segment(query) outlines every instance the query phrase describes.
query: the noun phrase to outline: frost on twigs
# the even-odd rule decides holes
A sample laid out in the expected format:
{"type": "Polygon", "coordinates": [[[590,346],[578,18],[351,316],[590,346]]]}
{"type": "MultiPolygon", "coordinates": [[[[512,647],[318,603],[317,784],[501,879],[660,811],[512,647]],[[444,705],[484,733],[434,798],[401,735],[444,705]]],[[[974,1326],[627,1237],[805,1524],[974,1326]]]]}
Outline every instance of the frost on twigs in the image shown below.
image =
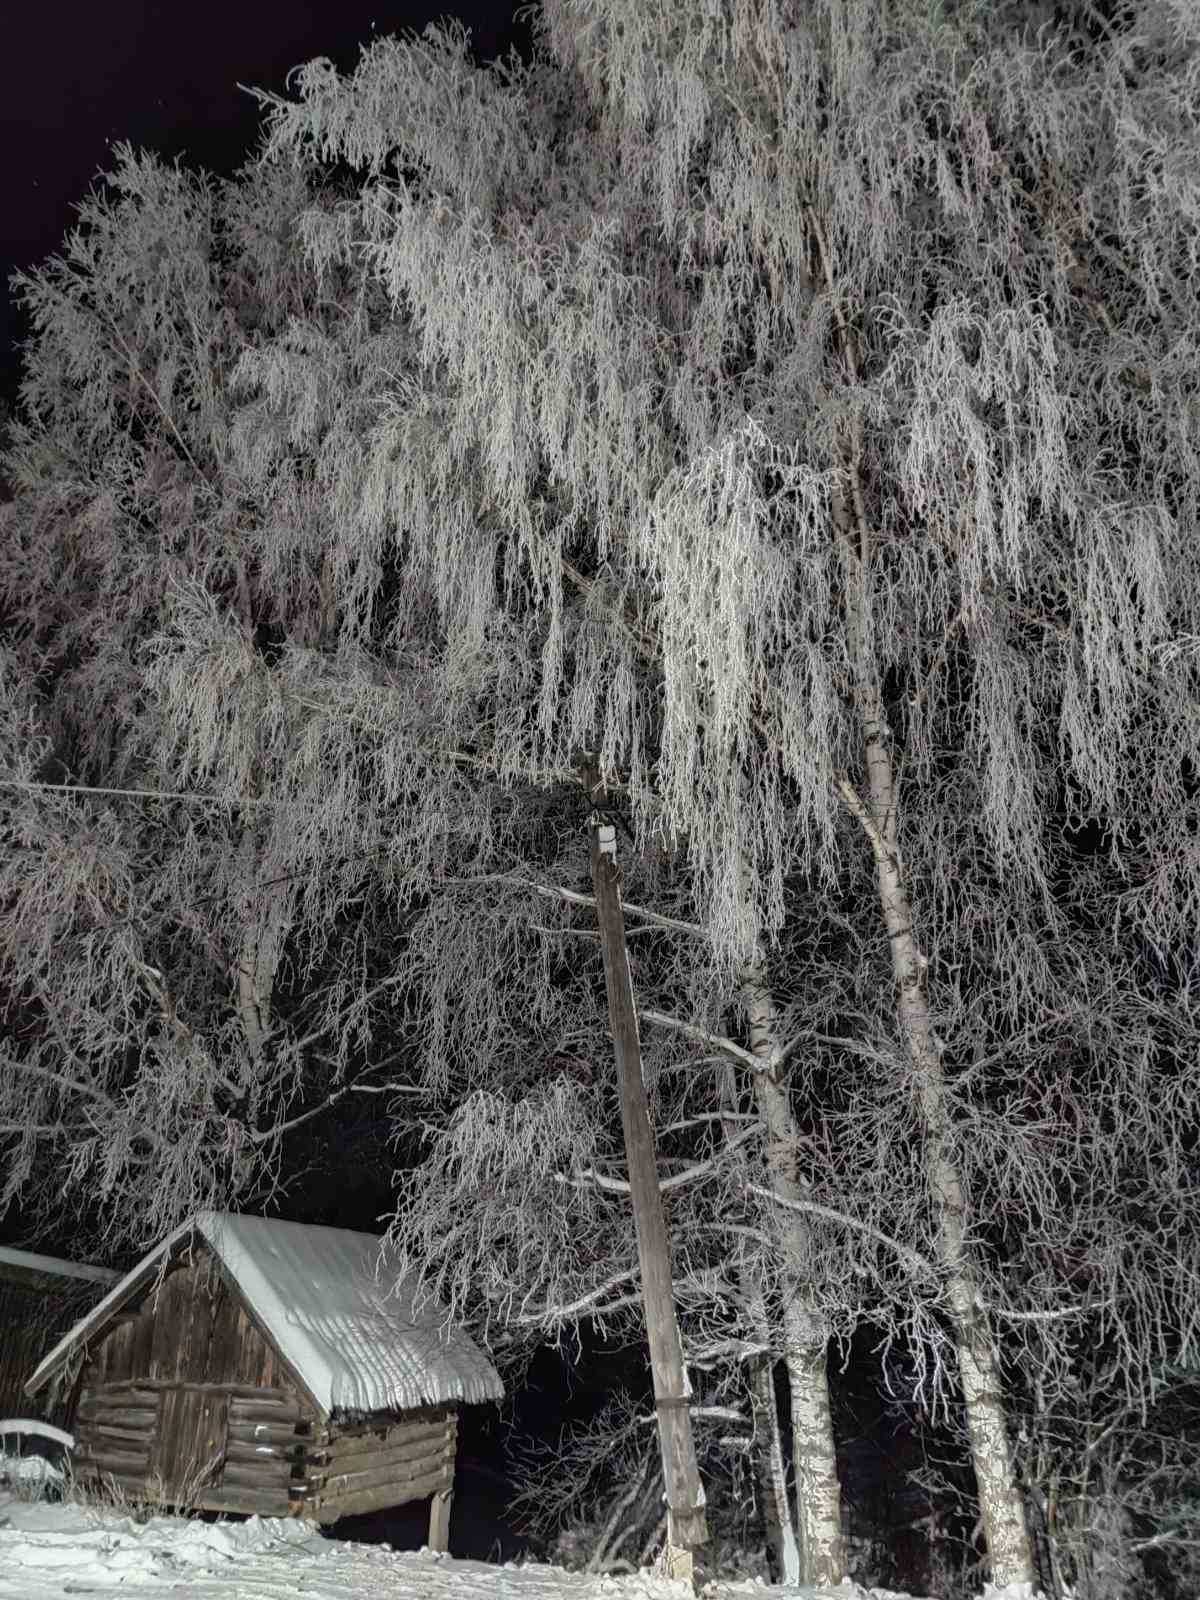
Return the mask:
{"type": "Polygon", "coordinates": [[[20,1010],[4,1112],[11,1195],[45,1172],[100,1173],[114,1196],[150,1193],[146,1219],[210,1179],[261,1195],[290,1128],[362,1089],[385,1090],[409,1173],[394,1230],[458,1304],[507,1334],[634,1323],[637,1303],[573,758],[594,749],[612,802],[685,1336],[742,1404],[754,1391],[748,1348],[788,1362],[794,1426],[824,1430],[824,1529],[836,1529],[823,1355],[828,1335],[870,1323],[913,1348],[909,1399],[944,1409],[971,1376],[976,1465],[1046,1486],[1079,1469],[1100,1379],[1135,1409],[1154,1395],[1156,1361],[1193,1360],[1197,1221],[1186,1140],[1196,1117],[1196,640],[1199,636],[1195,19],[1166,0],[1113,8],[700,0],[545,0],[536,61],[478,69],[455,27],[370,46],[350,76],[315,62],[269,110],[265,161],[218,185],[126,152],[59,262],[23,282],[35,326],[0,544],[15,667],[6,680],[5,976],[20,1010]]]}

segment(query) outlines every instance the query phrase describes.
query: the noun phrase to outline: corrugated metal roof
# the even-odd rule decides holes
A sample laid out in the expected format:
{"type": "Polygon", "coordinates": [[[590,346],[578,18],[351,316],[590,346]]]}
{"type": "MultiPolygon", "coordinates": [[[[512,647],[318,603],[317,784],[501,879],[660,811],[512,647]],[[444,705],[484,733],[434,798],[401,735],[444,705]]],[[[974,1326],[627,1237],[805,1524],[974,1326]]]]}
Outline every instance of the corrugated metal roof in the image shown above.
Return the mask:
{"type": "Polygon", "coordinates": [[[320,1406],[330,1413],[409,1409],[455,1401],[475,1403],[502,1398],[504,1386],[490,1360],[461,1328],[447,1322],[445,1311],[433,1301],[417,1303],[412,1291],[375,1280],[381,1239],[368,1234],[225,1213],[201,1212],[190,1219],[132,1269],[44,1358],[26,1386],[31,1393],[41,1387],[77,1347],[87,1342],[194,1234],[212,1249],[272,1340],[320,1406]]]}

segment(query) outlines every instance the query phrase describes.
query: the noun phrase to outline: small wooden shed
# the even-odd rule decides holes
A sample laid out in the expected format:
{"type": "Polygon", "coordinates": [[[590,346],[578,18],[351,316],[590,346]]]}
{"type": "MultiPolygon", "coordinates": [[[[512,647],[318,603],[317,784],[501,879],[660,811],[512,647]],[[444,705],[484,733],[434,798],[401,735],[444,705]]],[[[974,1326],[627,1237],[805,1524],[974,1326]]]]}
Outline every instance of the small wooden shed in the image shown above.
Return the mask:
{"type": "MultiPolygon", "coordinates": [[[[116,1282],[117,1274],[107,1269],[0,1245],[0,1418],[27,1417],[31,1409],[24,1386],[46,1351],[116,1282]]],[[[49,1408],[36,1408],[42,1420],[69,1426],[69,1404],[60,1401],[49,1408]]]]}
{"type": "Polygon", "coordinates": [[[462,1405],[501,1399],[502,1382],[483,1351],[435,1305],[375,1280],[380,1240],[369,1234],[207,1211],[194,1216],[141,1261],[45,1357],[26,1386],[31,1394],[53,1385],[75,1390],[76,1471],[80,1476],[112,1477],[130,1499],[191,1508],[333,1520],[430,1497],[430,1545],[446,1549],[455,1463],[457,1412],[462,1405]]]}

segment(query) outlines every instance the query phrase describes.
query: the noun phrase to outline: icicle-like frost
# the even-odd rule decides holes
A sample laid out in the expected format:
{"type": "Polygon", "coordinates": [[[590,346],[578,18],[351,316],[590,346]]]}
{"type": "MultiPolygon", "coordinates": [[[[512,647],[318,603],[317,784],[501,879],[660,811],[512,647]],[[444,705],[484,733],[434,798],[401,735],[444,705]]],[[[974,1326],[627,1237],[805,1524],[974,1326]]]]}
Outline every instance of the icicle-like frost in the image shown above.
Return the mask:
{"type": "MultiPolygon", "coordinates": [[[[1017,1371],[1050,1383],[1075,1444],[1086,1424],[1068,1380],[1072,1344],[1119,1349],[1129,1394],[1189,1338],[1193,1227],[1178,1141],[1196,1108],[1184,1097],[1197,905],[1194,793],[1200,738],[1190,640],[1200,636],[1195,316],[1197,28],[1186,7],[1148,0],[1109,18],[1061,7],[1049,29],[1026,7],[741,0],[547,0],[538,23],[547,55],[503,74],[474,67],[459,29],[373,44],[349,79],[321,61],[300,72],[296,103],[273,101],[270,162],[223,190],[125,153],[113,194],[89,203],[68,262],[24,282],[35,335],[2,569],[31,679],[47,647],[69,668],[38,715],[85,777],[214,786],[205,822],[142,822],[130,806],[13,802],[8,960],[67,1025],[87,1086],[58,1097],[51,1023],[19,1067],[42,1087],[16,1106],[18,1187],[65,1107],[79,1173],[101,1159],[112,1194],[138,1195],[159,1169],[179,1187],[243,1170],[237,1143],[267,1133],[242,1091],[282,1118],[302,1063],[339,1072],[402,1019],[431,1099],[518,1085],[523,1062],[595,1031],[585,985],[557,1000],[547,951],[581,931],[534,919],[527,896],[578,880],[561,798],[580,746],[598,750],[638,839],[628,867],[671,901],[689,944],[644,972],[721,1040],[730,972],[760,936],[792,983],[788,1087],[822,1137],[828,1238],[870,1238],[871,1309],[930,1355],[923,1394],[946,1391],[945,1333],[927,1283],[885,1241],[917,1239],[921,1261],[961,1222],[960,1329],[983,1295],[1017,1371]],[[256,890],[295,874],[296,1014],[339,1039],[255,1076],[226,991],[211,986],[260,935],[229,867],[252,852],[256,890]],[[1095,1199],[1094,1170],[1159,1200],[1136,1217],[1095,1199]],[[128,1116],[112,1076],[135,1028],[145,1070],[128,1116]],[[364,181],[345,204],[320,187],[320,161],[347,161],[364,181]],[[866,875],[882,861],[897,926],[883,929],[866,875]],[[1094,1296],[1078,1306],[1063,1261],[1092,1262],[1094,1296]],[[871,835],[854,807],[887,765],[871,835]],[[54,943],[69,953],[57,989],[47,979],[54,943]],[[963,1178],[958,1208],[929,1174],[963,1178]]],[[[973,1401],[1005,1512],[998,1384],[984,1362],[973,1401]]],[[[437,1237],[448,1257],[480,1227],[464,1190],[437,1237]]],[[[858,1314],[833,1270],[820,1284],[831,1314],[858,1314]]],[[[549,1255],[515,1250],[505,1269],[535,1282],[549,1255]]],[[[561,1325],[561,1309],[531,1298],[528,1325],[561,1325]]],[[[621,1290],[577,1273],[566,1296],[621,1290]]],[[[562,1204],[541,1238],[568,1239],[562,1204]]]]}

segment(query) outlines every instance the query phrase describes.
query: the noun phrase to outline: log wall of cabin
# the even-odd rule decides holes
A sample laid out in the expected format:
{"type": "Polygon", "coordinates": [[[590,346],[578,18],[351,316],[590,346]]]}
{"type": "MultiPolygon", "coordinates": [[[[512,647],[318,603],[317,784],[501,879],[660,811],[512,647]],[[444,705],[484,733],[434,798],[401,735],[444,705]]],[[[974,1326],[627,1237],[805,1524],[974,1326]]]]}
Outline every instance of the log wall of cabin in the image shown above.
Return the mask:
{"type": "Polygon", "coordinates": [[[77,1413],[77,1470],[84,1475],[112,1478],[130,1499],[164,1499],[159,1490],[165,1444],[169,1444],[172,1425],[181,1426],[185,1420],[176,1416],[175,1396],[200,1393],[222,1418],[223,1452],[218,1469],[206,1478],[197,1472],[189,1493],[186,1485],[182,1501],[191,1508],[284,1516],[303,1513],[312,1424],[299,1405],[274,1391],[235,1387],[155,1385],[132,1383],[103,1385],[85,1392],[77,1413]]]}
{"type": "Polygon", "coordinates": [[[392,1420],[327,1426],[309,1454],[307,1498],[313,1514],[325,1522],[452,1492],[457,1442],[457,1416],[455,1410],[444,1407],[414,1411],[392,1420]]]}
{"type": "Polygon", "coordinates": [[[183,1260],[132,1304],[86,1354],[76,1421],[76,1465],[81,1475],[111,1478],[129,1498],[181,1504],[196,1509],[315,1517],[325,1522],[452,1492],[458,1420],[453,1407],[426,1408],[349,1423],[335,1423],[315,1411],[242,1301],[207,1256],[199,1252],[193,1262],[183,1260]],[[180,1484],[177,1468],[182,1459],[194,1462],[180,1484]]]}
{"type": "Polygon", "coordinates": [[[130,1497],[179,1501],[203,1509],[226,1509],[284,1516],[299,1509],[305,1493],[305,1463],[317,1420],[270,1343],[209,1257],[198,1251],[193,1260],[182,1259],[122,1314],[89,1351],[85,1363],[77,1415],[77,1467],[83,1474],[110,1477],[130,1497]]]}

